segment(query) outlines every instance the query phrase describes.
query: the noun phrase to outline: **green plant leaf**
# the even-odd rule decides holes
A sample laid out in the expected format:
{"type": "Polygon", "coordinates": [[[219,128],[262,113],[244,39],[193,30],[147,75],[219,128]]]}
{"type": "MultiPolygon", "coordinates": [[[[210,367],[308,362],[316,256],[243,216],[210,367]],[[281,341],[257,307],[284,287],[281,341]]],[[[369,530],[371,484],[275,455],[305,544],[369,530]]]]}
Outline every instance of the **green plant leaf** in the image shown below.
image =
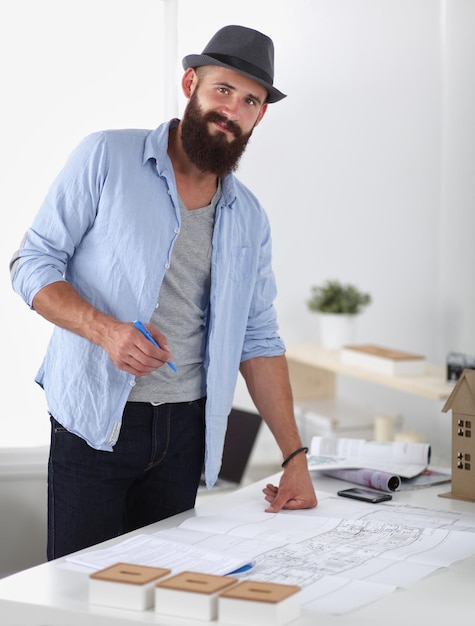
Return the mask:
{"type": "Polygon", "coordinates": [[[370,294],[361,291],[354,285],[349,283],[343,284],[337,280],[328,280],[322,286],[311,286],[311,296],[307,303],[309,310],[315,312],[353,314],[357,314],[370,304],[372,300],[370,294]]]}

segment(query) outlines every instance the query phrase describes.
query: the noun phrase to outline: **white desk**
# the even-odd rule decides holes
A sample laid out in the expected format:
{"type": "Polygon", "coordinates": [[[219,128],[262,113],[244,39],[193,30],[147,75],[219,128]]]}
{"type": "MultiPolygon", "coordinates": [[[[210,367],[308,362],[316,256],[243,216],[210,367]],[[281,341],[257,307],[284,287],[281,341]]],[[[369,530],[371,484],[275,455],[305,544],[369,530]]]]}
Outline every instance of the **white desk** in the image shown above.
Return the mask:
{"type": "MultiPolygon", "coordinates": [[[[136,612],[89,606],[87,600],[88,577],[86,573],[72,570],[61,558],[0,580],[0,623],[4,626],[134,626],[142,624],[165,624],[171,626],[192,626],[204,623],[168,617],[152,612],[136,612]]],[[[327,626],[339,624],[346,626],[369,626],[373,625],[398,626],[405,624],[423,623],[435,626],[453,623],[472,624],[475,614],[475,556],[424,578],[407,589],[400,589],[382,599],[364,607],[340,616],[336,615],[319,614],[305,610],[299,619],[293,622],[291,626],[327,626]]],[[[453,510],[475,513],[475,504],[437,497],[448,490],[448,485],[439,485],[431,488],[394,494],[393,501],[446,510],[453,510]]],[[[208,499],[198,507],[199,513],[212,514],[222,512],[227,506],[245,502],[251,496],[260,492],[267,479],[233,493],[208,499]]],[[[144,532],[154,532],[159,529],[177,526],[186,518],[195,514],[192,510],[146,528],[144,532]]],[[[325,477],[318,477],[317,488],[332,493],[345,486],[345,482],[325,477]]],[[[102,544],[106,546],[123,539],[123,537],[102,544]]]]}

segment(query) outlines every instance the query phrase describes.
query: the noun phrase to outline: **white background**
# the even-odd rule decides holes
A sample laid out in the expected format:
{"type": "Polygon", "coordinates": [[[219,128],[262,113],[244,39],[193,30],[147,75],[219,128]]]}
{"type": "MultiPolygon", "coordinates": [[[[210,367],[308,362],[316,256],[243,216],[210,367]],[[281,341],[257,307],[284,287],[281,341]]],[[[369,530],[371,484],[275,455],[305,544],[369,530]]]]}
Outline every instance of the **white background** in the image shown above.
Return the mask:
{"type": "MultiPolygon", "coordinates": [[[[22,0],[2,5],[0,16],[2,79],[1,199],[5,218],[1,235],[2,395],[4,400],[0,423],[2,445],[28,445],[47,442],[48,424],[43,394],[33,381],[51,330],[49,324],[31,312],[11,289],[6,266],[63,160],[85,133],[103,127],[154,127],[169,115],[180,115],[184,103],[175,87],[181,75],[180,59],[187,53],[200,52],[215,30],[228,23],[245,24],[270,34],[276,46],[276,86],[289,96],[272,106],[254,134],[240,169],[240,176],[262,200],[271,220],[274,244],[274,265],[279,286],[278,309],[282,334],[286,342],[318,340],[316,317],[304,305],[312,286],[332,277],[355,284],[373,295],[373,303],[358,321],[358,340],[423,353],[432,361],[443,364],[450,349],[475,354],[475,293],[473,277],[475,265],[475,153],[475,4],[469,0],[245,0],[177,0],[80,0],[22,0]]],[[[408,424],[433,435],[439,448],[447,449],[449,416],[440,415],[441,404],[341,381],[342,391],[379,409],[402,414],[408,424]]]]}

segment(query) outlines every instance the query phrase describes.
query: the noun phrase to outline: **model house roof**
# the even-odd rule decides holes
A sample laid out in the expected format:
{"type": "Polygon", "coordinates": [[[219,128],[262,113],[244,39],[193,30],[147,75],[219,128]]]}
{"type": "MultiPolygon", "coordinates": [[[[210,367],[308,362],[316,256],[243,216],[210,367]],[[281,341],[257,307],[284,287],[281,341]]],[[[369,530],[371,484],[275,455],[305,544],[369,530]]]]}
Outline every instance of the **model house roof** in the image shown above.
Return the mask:
{"type": "Polygon", "coordinates": [[[460,377],[442,409],[442,412],[446,412],[450,410],[475,416],[475,370],[464,369],[460,377]]]}

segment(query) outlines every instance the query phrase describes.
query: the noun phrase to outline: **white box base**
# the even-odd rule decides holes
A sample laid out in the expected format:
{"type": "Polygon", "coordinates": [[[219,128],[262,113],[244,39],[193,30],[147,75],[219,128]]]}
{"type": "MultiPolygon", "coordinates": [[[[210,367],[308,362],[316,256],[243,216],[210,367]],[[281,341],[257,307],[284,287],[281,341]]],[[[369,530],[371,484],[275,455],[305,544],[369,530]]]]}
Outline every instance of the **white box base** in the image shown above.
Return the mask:
{"type": "Polygon", "coordinates": [[[259,624],[259,626],[282,626],[300,617],[300,591],[298,587],[253,581],[244,581],[218,597],[218,617],[220,622],[240,626],[248,626],[252,624],[259,624]]]}
{"type": "Polygon", "coordinates": [[[191,572],[184,572],[156,584],[155,589],[155,612],[197,620],[216,620],[218,613],[218,595],[235,584],[237,579],[229,577],[191,572]]]}
{"type": "Polygon", "coordinates": [[[144,611],[153,607],[154,599],[154,589],[158,580],[171,572],[167,569],[120,563],[90,575],[89,580],[89,603],[92,604],[138,611],[144,611]]]}

